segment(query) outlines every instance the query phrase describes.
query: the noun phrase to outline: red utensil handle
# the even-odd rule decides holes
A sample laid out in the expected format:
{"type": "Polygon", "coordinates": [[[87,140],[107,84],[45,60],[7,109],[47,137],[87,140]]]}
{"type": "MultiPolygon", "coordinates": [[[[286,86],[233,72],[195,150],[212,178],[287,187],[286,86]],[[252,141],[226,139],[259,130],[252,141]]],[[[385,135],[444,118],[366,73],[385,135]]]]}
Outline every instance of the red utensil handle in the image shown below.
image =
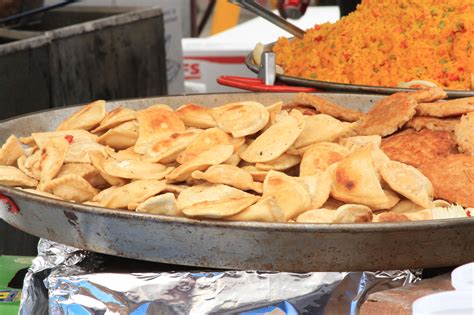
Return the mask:
{"type": "Polygon", "coordinates": [[[314,92],[318,90],[308,87],[302,87],[288,86],[283,84],[269,85],[264,84],[263,80],[256,78],[250,78],[234,76],[220,76],[216,79],[219,84],[240,89],[257,92],[314,92]]]}

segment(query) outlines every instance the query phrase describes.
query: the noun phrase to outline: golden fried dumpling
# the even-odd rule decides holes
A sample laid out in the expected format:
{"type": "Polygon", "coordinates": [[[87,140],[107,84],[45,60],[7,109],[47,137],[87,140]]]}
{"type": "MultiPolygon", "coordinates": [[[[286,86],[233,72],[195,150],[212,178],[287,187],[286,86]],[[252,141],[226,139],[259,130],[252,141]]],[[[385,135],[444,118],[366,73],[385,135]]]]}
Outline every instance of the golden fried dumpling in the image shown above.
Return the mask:
{"type": "Polygon", "coordinates": [[[115,127],[122,124],[136,119],[136,113],[133,109],[127,108],[119,107],[107,113],[104,119],[100,123],[98,127],[90,132],[96,133],[100,133],[115,127]]]}
{"type": "Polygon", "coordinates": [[[328,224],[333,223],[334,220],[336,215],[336,210],[330,209],[320,208],[322,209],[314,209],[306,211],[301,214],[296,218],[296,222],[299,223],[311,223],[328,224]]]}
{"type": "Polygon", "coordinates": [[[283,154],[294,142],[297,139],[304,127],[304,121],[301,113],[296,111],[291,113],[294,114],[283,118],[271,126],[253,141],[240,155],[243,160],[252,163],[261,163],[274,160],[283,154]]]}
{"type": "Polygon", "coordinates": [[[74,174],[70,174],[49,181],[44,183],[41,187],[43,191],[54,194],[62,199],[69,201],[83,202],[87,201],[91,201],[94,196],[99,192],[83,178],[79,176],[74,174]]]}
{"type": "Polygon", "coordinates": [[[201,153],[193,159],[181,165],[172,171],[170,174],[166,175],[166,180],[177,181],[183,181],[190,178],[192,172],[199,170],[206,170],[209,166],[213,165],[217,165],[222,163],[231,157],[235,148],[229,144],[227,145],[220,145],[213,147],[208,150],[201,153]]]}
{"type": "Polygon", "coordinates": [[[400,197],[393,191],[389,189],[383,189],[384,192],[388,199],[388,202],[384,203],[371,205],[371,209],[374,210],[384,210],[391,209],[396,206],[399,202],[400,201],[400,197]]]}
{"type": "Polygon", "coordinates": [[[264,131],[270,127],[275,121],[275,119],[276,115],[280,113],[282,109],[283,103],[282,101],[275,103],[265,107],[269,114],[269,119],[267,123],[263,129],[262,130],[264,131]]]}
{"type": "Polygon", "coordinates": [[[128,209],[128,204],[138,204],[162,192],[166,187],[166,181],[150,180],[137,180],[119,187],[114,187],[104,195],[100,201],[100,206],[117,209],[128,209]]]}
{"type": "Polygon", "coordinates": [[[106,102],[102,100],[99,100],[82,107],[82,108],[78,111],[69,117],[58,126],[56,130],[78,130],[76,129],[85,130],[90,130],[98,126],[101,121],[105,118],[106,114],[106,102]]]}
{"type": "Polygon", "coordinates": [[[161,180],[175,168],[165,166],[165,165],[156,163],[152,163],[134,160],[124,160],[120,161],[113,159],[108,159],[104,160],[103,167],[104,171],[110,176],[112,176],[129,179],[148,179],[161,180]]]}
{"type": "Polygon", "coordinates": [[[138,138],[138,133],[137,126],[135,121],[129,121],[110,129],[98,138],[99,143],[110,147],[117,150],[123,150],[128,148],[134,146],[138,138]]]}
{"type": "Polygon", "coordinates": [[[299,148],[319,142],[332,142],[353,132],[355,127],[353,123],[342,122],[328,115],[322,114],[317,114],[319,115],[304,116],[305,123],[304,128],[294,144],[294,148],[299,148]]]}
{"type": "Polygon", "coordinates": [[[408,199],[404,199],[404,200],[399,201],[396,205],[389,209],[388,211],[395,213],[404,213],[413,212],[421,210],[423,210],[423,207],[418,205],[412,201],[408,199]]]}
{"type": "Polygon", "coordinates": [[[37,187],[38,181],[26,175],[20,170],[15,167],[11,166],[6,166],[0,165],[0,184],[12,187],[37,187]]]}
{"type": "Polygon", "coordinates": [[[380,147],[382,139],[381,136],[377,135],[370,135],[368,136],[356,136],[340,138],[338,141],[338,143],[347,148],[351,152],[364,146],[368,145],[372,145],[376,147],[380,147]]]}
{"type": "Polygon", "coordinates": [[[373,214],[370,208],[363,205],[351,204],[347,204],[340,207],[336,210],[336,214],[333,223],[359,223],[372,222],[373,214]]]}
{"type": "Polygon", "coordinates": [[[253,190],[259,193],[263,192],[261,184],[253,181],[251,174],[240,168],[235,166],[223,164],[221,165],[214,165],[208,168],[205,172],[199,171],[195,171],[191,174],[192,178],[196,179],[205,180],[211,183],[221,184],[225,184],[242,190],[253,190]]]}
{"type": "Polygon", "coordinates": [[[221,129],[231,134],[234,138],[242,137],[254,134],[264,128],[269,120],[269,113],[263,105],[257,102],[249,102],[241,102],[233,103],[213,108],[211,113],[217,124],[221,129]]]}
{"type": "Polygon", "coordinates": [[[91,164],[87,163],[67,163],[62,166],[56,177],[61,177],[66,175],[73,174],[80,176],[87,180],[91,185],[97,188],[105,188],[109,186],[109,184],[100,174],[99,170],[91,164]]]}
{"type": "Polygon", "coordinates": [[[189,188],[183,191],[178,197],[177,203],[180,210],[188,216],[206,218],[222,218],[234,215],[240,212],[255,203],[260,198],[256,196],[226,185],[220,184],[201,184],[189,188]]]}
{"type": "Polygon", "coordinates": [[[182,215],[178,208],[176,199],[174,193],[166,193],[164,194],[158,195],[150,198],[139,204],[135,211],[139,212],[148,213],[163,215],[173,216],[177,216],[182,215]]]}
{"type": "Polygon", "coordinates": [[[349,150],[342,146],[335,143],[325,142],[321,142],[313,145],[308,148],[304,153],[301,160],[300,167],[300,176],[305,176],[312,175],[325,170],[331,165],[343,159],[347,155],[349,154],[349,150]]]}
{"type": "Polygon", "coordinates": [[[278,202],[275,197],[271,196],[267,196],[260,199],[254,204],[235,215],[226,218],[227,220],[236,221],[246,221],[269,222],[285,222],[284,217],[284,211],[279,207],[278,202]]]}
{"type": "Polygon", "coordinates": [[[113,148],[106,147],[106,152],[108,156],[116,160],[120,161],[127,160],[131,160],[142,161],[142,155],[135,152],[133,147],[130,147],[124,150],[120,150],[116,152],[113,148]]]}
{"type": "Polygon", "coordinates": [[[211,109],[200,105],[194,104],[186,104],[179,107],[176,111],[176,113],[186,126],[190,127],[201,128],[205,129],[215,127],[218,125],[214,119],[211,114],[211,109]]]}
{"type": "Polygon", "coordinates": [[[281,171],[289,169],[299,164],[301,160],[301,158],[300,157],[296,155],[292,155],[284,153],[281,156],[274,160],[263,163],[256,163],[255,165],[258,169],[265,170],[274,170],[281,171]]]}
{"type": "Polygon", "coordinates": [[[16,136],[12,135],[6,140],[6,141],[0,150],[0,165],[11,166],[15,165],[16,162],[20,157],[25,155],[25,153],[21,146],[21,145],[16,136]]]}
{"type": "Polygon", "coordinates": [[[331,186],[331,175],[327,172],[321,171],[313,175],[308,176],[296,177],[295,180],[302,185],[303,185],[309,194],[311,199],[310,208],[316,209],[322,207],[328,199],[330,194],[331,186]]]}
{"type": "Polygon", "coordinates": [[[185,126],[176,113],[162,108],[151,107],[137,112],[138,130],[139,135],[134,148],[135,152],[142,154],[145,154],[148,149],[155,143],[160,140],[167,138],[172,134],[185,131],[185,126]]]}
{"type": "Polygon", "coordinates": [[[364,147],[353,152],[337,163],[332,174],[332,182],[331,195],[335,198],[344,202],[364,205],[369,206],[375,206],[389,202],[388,198],[382,189],[372,158],[372,147],[364,147]]]}
{"type": "Polygon", "coordinates": [[[66,139],[62,138],[52,138],[41,150],[41,160],[40,164],[41,176],[41,182],[45,182],[50,180],[56,177],[60,170],[63,165],[65,158],[67,152],[69,148],[69,143],[66,139]]]}
{"type": "Polygon", "coordinates": [[[89,154],[92,165],[99,171],[101,176],[105,179],[106,182],[113,186],[121,186],[126,184],[128,182],[124,179],[113,175],[110,175],[106,172],[104,168],[104,164],[106,160],[106,158],[101,152],[97,151],[93,151],[89,153],[89,154]]]}
{"type": "Polygon", "coordinates": [[[247,166],[243,166],[240,168],[248,172],[252,176],[254,181],[257,182],[263,183],[269,171],[266,171],[259,169],[252,165],[245,165],[247,166]]]}
{"type": "MultiPolygon", "coordinates": [[[[26,162],[27,158],[25,155],[18,157],[17,164],[18,168],[25,174],[30,177],[39,180],[41,177],[41,172],[38,168],[38,170],[37,174],[34,174],[33,171],[26,167],[26,162]]],[[[39,158],[40,160],[40,154],[38,154],[39,158]]]]}
{"type": "Polygon", "coordinates": [[[431,208],[434,194],[433,186],[427,177],[424,176],[420,171],[413,167],[396,161],[389,161],[380,168],[380,173],[383,178],[392,189],[417,204],[425,208],[431,208]]]}
{"type": "Polygon", "coordinates": [[[304,185],[300,184],[297,180],[281,172],[271,170],[268,173],[263,184],[263,197],[272,196],[276,198],[279,206],[284,212],[284,217],[285,221],[292,218],[309,209],[311,202],[311,196],[304,185]]]}
{"type": "Polygon", "coordinates": [[[208,150],[213,147],[220,145],[226,145],[232,143],[232,137],[228,134],[219,128],[210,128],[200,133],[197,137],[193,139],[191,143],[186,146],[186,149],[177,156],[176,161],[181,164],[188,162],[196,157],[203,152],[208,150]]]}
{"type": "MultiPolygon", "coordinates": [[[[240,152],[243,152],[248,146],[249,145],[245,142],[237,149],[235,149],[235,144],[234,147],[234,152],[229,159],[224,162],[223,163],[223,164],[227,164],[235,166],[239,165],[240,161],[241,163],[240,152]]],[[[242,138],[242,139],[246,140],[243,138],[242,138]]]]}
{"type": "Polygon", "coordinates": [[[84,130],[64,130],[62,131],[47,132],[37,133],[33,133],[32,135],[39,148],[42,149],[48,141],[54,138],[65,138],[70,144],[70,145],[65,157],[65,163],[90,163],[89,152],[94,151],[101,151],[105,156],[105,147],[97,142],[98,137],[84,130]]]}
{"type": "Polygon", "coordinates": [[[201,129],[190,129],[183,132],[171,134],[168,138],[159,141],[155,143],[146,151],[143,159],[148,162],[171,163],[175,161],[179,153],[185,150],[198,136],[200,134],[203,132],[201,129]]]}

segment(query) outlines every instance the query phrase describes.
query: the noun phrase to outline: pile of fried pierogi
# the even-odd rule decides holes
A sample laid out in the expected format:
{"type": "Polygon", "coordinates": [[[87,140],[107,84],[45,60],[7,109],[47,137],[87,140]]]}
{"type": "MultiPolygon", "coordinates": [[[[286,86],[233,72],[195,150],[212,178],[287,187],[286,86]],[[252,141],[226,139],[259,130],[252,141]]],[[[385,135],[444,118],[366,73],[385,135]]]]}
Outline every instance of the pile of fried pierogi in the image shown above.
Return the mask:
{"type": "Polygon", "coordinates": [[[408,221],[468,217],[474,202],[474,98],[446,100],[446,93],[438,87],[409,93],[398,93],[381,99],[366,113],[352,110],[312,94],[295,94],[292,103],[261,104],[253,101],[243,101],[211,108],[195,104],[185,104],[175,110],[161,103],[141,110],[118,107],[107,113],[105,101],[97,101],[83,107],[65,120],[53,131],[39,131],[26,137],[10,136],[0,150],[0,184],[18,188],[37,195],[93,206],[172,216],[180,216],[201,219],[302,223],[351,223],[408,221]]]}

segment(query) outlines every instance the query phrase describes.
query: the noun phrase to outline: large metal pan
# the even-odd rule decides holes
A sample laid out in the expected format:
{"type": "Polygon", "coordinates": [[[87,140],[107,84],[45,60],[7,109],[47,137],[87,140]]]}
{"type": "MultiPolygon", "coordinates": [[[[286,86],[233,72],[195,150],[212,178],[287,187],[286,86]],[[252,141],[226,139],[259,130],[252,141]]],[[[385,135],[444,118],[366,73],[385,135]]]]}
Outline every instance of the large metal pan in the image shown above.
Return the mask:
{"type": "MultiPolygon", "coordinates": [[[[219,268],[272,270],[302,272],[313,271],[379,270],[460,265],[474,260],[474,219],[457,219],[417,222],[332,225],[326,224],[289,224],[195,220],[137,213],[119,210],[112,210],[59,201],[29,194],[16,189],[0,186],[0,193],[10,197],[21,210],[17,214],[10,212],[5,205],[0,205],[0,217],[13,226],[34,235],[84,249],[107,254],[166,263],[219,268]]],[[[268,104],[281,100],[290,101],[291,94],[240,94],[231,94],[169,97],[111,102],[109,109],[119,105],[135,108],[142,108],[159,102],[175,106],[190,102],[212,106],[239,100],[253,100],[268,104]]],[[[63,119],[78,108],[63,108],[17,118],[0,123],[0,141],[4,141],[9,134],[28,135],[34,131],[53,129],[63,119]]],[[[368,109],[379,96],[323,94],[323,96],[352,108],[368,109]]]]}
{"type": "MultiPolygon", "coordinates": [[[[414,89],[375,86],[363,85],[347,84],[332,82],[315,80],[304,78],[285,75],[281,74],[277,74],[276,76],[278,80],[289,85],[298,86],[313,87],[319,90],[333,92],[356,93],[387,94],[391,94],[404,91],[413,91],[414,89]]],[[[453,98],[470,97],[474,96],[474,90],[447,90],[448,98],[453,98]]],[[[246,64],[249,69],[255,73],[259,73],[259,67],[255,62],[253,58],[253,54],[251,51],[246,58],[246,64]]],[[[275,42],[264,46],[264,51],[272,51],[275,42]]]]}

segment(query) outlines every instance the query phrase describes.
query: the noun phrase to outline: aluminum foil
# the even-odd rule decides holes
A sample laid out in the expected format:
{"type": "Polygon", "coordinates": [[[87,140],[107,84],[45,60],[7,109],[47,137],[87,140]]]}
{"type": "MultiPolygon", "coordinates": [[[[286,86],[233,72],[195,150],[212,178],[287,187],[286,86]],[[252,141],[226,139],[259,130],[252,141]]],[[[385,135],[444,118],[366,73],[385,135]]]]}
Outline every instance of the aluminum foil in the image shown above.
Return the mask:
{"type": "Polygon", "coordinates": [[[419,272],[411,271],[357,272],[344,273],[330,272],[299,273],[243,271],[218,271],[202,270],[170,272],[161,270],[159,263],[146,272],[134,272],[133,263],[121,263],[125,269],[120,272],[110,272],[106,256],[81,250],[45,240],[40,240],[38,254],[25,279],[20,314],[177,314],[246,314],[356,314],[368,294],[412,283],[419,279],[419,272]],[[126,271],[129,264],[130,273],[126,271]]]}

